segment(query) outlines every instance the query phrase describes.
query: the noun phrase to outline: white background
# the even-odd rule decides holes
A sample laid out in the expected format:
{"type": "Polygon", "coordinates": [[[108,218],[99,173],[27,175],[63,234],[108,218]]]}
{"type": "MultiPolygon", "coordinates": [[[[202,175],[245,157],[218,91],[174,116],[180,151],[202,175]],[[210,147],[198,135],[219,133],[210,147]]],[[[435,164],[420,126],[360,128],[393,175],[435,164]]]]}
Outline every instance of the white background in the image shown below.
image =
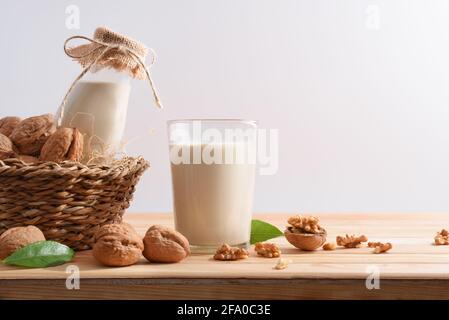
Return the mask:
{"type": "Polygon", "coordinates": [[[258,212],[304,211],[313,212],[368,212],[449,211],[449,1],[377,1],[355,0],[326,1],[260,0],[229,0],[91,1],[77,0],[71,1],[2,1],[0,25],[1,66],[0,77],[0,116],[13,115],[28,116],[55,111],[70,84],[81,68],[64,55],[62,48],[65,38],[77,34],[92,36],[95,27],[104,25],[140,40],[157,51],[159,59],[152,71],[166,108],[162,111],[155,109],[147,83],[134,81],[125,136],[133,141],[127,148],[128,154],[145,156],[153,165],[139,185],[131,211],[171,211],[171,187],[165,126],[165,120],[179,118],[246,118],[260,120],[260,127],[279,129],[280,140],[279,171],[275,176],[258,176],[254,209],[258,212]],[[67,5],[77,5],[80,10],[80,30],[66,29],[67,5]]]}

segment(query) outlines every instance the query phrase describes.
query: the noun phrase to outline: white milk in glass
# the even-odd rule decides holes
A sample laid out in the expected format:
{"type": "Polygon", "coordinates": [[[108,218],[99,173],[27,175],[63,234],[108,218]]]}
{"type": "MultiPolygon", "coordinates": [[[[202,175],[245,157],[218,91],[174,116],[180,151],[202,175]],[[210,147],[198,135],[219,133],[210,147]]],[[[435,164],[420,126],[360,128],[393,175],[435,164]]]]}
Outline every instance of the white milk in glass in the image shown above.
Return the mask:
{"type": "MultiPolygon", "coordinates": [[[[249,242],[255,173],[255,164],[245,160],[240,162],[236,161],[229,161],[232,163],[214,163],[202,157],[197,163],[175,163],[171,161],[176,229],[187,237],[192,246],[205,246],[216,247],[224,243],[231,245],[245,245],[249,242]]],[[[194,152],[202,153],[207,147],[209,151],[211,145],[202,144],[180,145],[170,145],[171,157],[181,149],[181,152],[190,152],[190,162],[193,162],[193,156],[194,152]]],[[[236,152],[241,152],[241,144],[236,143],[213,144],[214,152],[221,152],[224,158],[226,153],[236,154],[236,152]]]]}

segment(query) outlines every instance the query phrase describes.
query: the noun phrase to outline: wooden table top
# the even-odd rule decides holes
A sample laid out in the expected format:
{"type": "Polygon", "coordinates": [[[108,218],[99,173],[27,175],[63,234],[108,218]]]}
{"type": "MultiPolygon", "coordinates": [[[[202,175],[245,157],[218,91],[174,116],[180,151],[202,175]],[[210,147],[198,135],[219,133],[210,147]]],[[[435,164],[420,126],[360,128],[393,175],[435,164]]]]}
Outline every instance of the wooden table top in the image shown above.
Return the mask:
{"type": "MultiPolygon", "coordinates": [[[[285,270],[274,269],[277,259],[259,258],[251,247],[249,259],[229,262],[212,261],[211,255],[194,254],[180,263],[172,264],[149,263],[143,257],[137,265],[120,268],[110,268],[99,265],[93,258],[90,251],[78,252],[70,265],[76,265],[80,269],[81,290],[69,290],[65,289],[66,269],[69,264],[43,269],[23,269],[0,264],[0,298],[178,298],[183,299],[192,298],[257,298],[261,299],[282,298],[449,298],[449,246],[433,246],[433,237],[438,230],[449,227],[449,214],[382,214],[322,214],[318,215],[328,234],[328,241],[335,242],[336,235],[353,234],[364,234],[372,241],[391,242],[394,248],[386,254],[373,254],[371,248],[344,249],[340,248],[334,251],[319,250],[311,252],[301,251],[291,246],[283,237],[273,240],[281,246],[283,258],[291,261],[285,270]],[[364,282],[374,269],[379,271],[381,290],[368,290],[364,282]]],[[[173,226],[172,214],[134,214],[126,213],[125,220],[135,226],[137,231],[143,235],[148,227],[154,224],[173,226]]],[[[253,217],[272,223],[284,230],[288,214],[264,214],[253,217]]]]}

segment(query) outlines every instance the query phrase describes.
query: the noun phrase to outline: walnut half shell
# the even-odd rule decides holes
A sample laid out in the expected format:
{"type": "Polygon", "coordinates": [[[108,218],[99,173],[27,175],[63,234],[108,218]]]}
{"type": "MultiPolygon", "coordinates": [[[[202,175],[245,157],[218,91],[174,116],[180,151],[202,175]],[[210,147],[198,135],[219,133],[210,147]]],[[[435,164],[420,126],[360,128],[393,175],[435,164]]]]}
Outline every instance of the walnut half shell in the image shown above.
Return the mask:
{"type": "Polygon", "coordinates": [[[292,232],[292,228],[287,228],[284,232],[286,239],[294,246],[302,250],[308,251],[312,251],[317,249],[321,247],[326,241],[326,232],[320,233],[302,233],[292,232]]]}

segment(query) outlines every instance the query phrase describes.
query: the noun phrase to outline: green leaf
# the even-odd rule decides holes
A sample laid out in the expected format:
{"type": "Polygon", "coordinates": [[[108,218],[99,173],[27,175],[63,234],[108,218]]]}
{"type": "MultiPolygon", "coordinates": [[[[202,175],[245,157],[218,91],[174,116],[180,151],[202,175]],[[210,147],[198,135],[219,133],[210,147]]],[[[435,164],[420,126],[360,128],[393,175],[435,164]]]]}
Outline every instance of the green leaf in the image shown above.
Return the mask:
{"type": "Polygon", "coordinates": [[[250,243],[253,244],[258,242],[262,242],[270,239],[278,237],[283,235],[283,232],[280,230],[275,226],[263,221],[259,220],[252,220],[251,226],[251,230],[250,243]]]}
{"type": "Polygon", "coordinates": [[[74,253],[74,251],[69,247],[54,241],[40,241],[28,245],[16,251],[5,259],[3,262],[6,264],[34,268],[43,268],[63,264],[72,260],[74,253]]]}

